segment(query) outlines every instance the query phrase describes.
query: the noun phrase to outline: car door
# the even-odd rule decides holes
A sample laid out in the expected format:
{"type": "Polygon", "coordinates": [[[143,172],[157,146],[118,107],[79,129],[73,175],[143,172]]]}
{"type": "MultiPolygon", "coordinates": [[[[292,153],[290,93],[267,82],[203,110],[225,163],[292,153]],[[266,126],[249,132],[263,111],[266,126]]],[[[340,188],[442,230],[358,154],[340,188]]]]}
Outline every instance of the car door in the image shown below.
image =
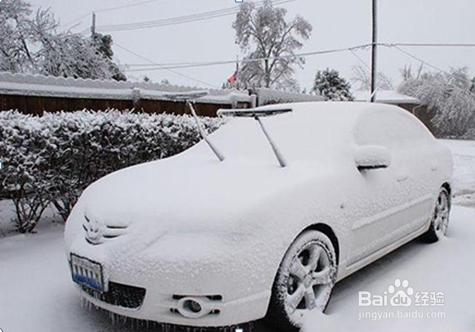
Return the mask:
{"type": "Polygon", "coordinates": [[[427,171],[421,166],[424,162],[423,155],[429,150],[424,148],[427,142],[417,134],[420,133],[419,123],[414,124],[405,112],[396,108],[385,109],[377,110],[363,115],[358,121],[354,129],[354,137],[356,146],[381,146],[387,149],[391,156],[391,165],[386,168],[359,171],[356,175],[359,184],[357,189],[361,207],[361,212],[354,217],[351,227],[354,251],[348,263],[356,267],[359,263],[390,249],[399,243],[403,243],[407,238],[421,230],[426,222],[428,213],[432,205],[432,199],[429,189],[424,186],[427,171]]]}

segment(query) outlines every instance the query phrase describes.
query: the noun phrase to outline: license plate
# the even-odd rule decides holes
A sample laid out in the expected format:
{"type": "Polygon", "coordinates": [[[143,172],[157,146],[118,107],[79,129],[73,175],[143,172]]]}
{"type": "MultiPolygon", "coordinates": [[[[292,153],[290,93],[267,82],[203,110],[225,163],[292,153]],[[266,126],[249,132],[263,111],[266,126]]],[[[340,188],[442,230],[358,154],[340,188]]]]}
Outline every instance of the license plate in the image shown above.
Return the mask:
{"type": "Polygon", "coordinates": [[[70,261],[72,276],[73,281],[78,284],[99,292],[103,292],[105,291],[102,265],[86,258],[71,254],[71,261],[70,261]]]}

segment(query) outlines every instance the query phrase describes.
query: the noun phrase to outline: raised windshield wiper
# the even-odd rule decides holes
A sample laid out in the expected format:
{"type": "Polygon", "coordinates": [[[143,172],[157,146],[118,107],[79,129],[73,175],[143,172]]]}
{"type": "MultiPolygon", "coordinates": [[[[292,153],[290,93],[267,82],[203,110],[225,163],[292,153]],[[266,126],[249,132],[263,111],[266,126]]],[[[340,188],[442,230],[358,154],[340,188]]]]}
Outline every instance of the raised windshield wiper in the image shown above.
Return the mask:
{"type": "Polygon", "coordinates": [[[198,117],[193,105],[195,99],[206,96],[208,93],[204,91],[203,92],[199,91],[200,92],[176,93],[172,93],[163,95],[168,99],[175,101],[182,101],[186,102],[187,106],[188,106],[195,121],[199,132],[202,138],[207,144],[216,156],[221,162],[225,160],[224,156],[212,142],[209,138],[207,133],[201,122],[198,117]]]}
{"type": "Polygon", "coordinates": [[[259,124],[277,159],[281,167],[287,167],[288,163],[280,151],[264,125],[264,124],[261,118],[264,117],[274,116],[287,113],[292,112],[292,109],[281,109],[275,108],[277,109],[230,109],[222,109],[218,111],[218,116],[241,117],[254,118],[259,124]]]}

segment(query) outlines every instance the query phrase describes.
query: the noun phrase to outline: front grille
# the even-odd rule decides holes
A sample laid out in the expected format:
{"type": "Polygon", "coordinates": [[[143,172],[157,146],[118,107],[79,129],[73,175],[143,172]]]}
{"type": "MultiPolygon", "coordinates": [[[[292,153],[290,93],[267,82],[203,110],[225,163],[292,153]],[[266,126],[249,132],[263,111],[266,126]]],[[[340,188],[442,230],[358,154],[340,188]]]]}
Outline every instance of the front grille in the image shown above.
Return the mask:
{"type": "Polygon", "coordinates": [[[109,304],[126,308],[135,309],[139,308],[143,303],[146,292],[147,291],[143,288],[120,284],[112,282],[109,282],[109,290],[105,293],[101,293],[81,285],[83,291],[96,299],[109,304]]]}

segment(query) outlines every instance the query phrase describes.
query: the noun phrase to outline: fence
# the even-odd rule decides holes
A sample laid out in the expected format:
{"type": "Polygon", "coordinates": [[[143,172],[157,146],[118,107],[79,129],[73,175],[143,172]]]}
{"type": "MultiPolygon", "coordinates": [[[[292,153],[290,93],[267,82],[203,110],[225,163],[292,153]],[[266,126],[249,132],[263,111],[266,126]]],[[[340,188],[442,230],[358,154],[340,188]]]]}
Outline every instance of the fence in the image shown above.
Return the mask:
{"type": "MultiPolygon", "coordinates": [[[[189,112],[184,102],[171,101],[166,94],[202,91],[200,88],[142,82],[125,82],[49,77],[38,75],[16,74],[0,72],[0,110],[14,109],[23,113],[41,115],[45,112],[74,111],[83,109],[96,110],[116,109],[121,110],[133,110],[149,113],[168,113],[181,114],[189,112]]],[[[214,117],[219,109],[240,108],[246,108],[274,103],[306,101],[320,101],[325,100],[320,96],[285,92],[268,89],[252,89],[248,91],[240,91],[232,89],[213,89],[205,91],[209,94],[196,100],[196,108],[198,115],[214,117]]]]}
{"type": "MultiPolygon", "coordinates": [[[[166,113],[182,114],[188,112],[184,102],[176,102],[169,99],[166,94],[199,91],[199,88],[186,87],[163,84],[74,79],[50,77],[35,75],[0,73],[0,110],[14,109],[23,113],[41,115],[45,112],[74,111],[83,109],[96,110],[116,109],[121,110],[134,110],[149,113],[166,113]]],[[[246,92],[241,92],[233,90],[206,90],[208,95],[196,100],[196,110],[199,115],[208,116],[216,116],[217,109],[224,108],[251,108],[253,98],[246,92]]]]}

